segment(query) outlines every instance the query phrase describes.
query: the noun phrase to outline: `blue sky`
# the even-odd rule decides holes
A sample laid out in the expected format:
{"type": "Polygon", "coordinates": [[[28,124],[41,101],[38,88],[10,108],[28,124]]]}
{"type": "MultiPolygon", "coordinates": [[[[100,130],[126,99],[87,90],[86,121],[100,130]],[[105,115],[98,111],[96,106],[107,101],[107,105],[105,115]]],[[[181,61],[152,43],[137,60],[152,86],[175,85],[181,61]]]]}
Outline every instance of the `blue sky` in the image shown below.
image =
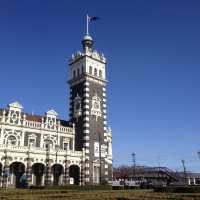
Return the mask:
{"type": "Polygon", "coordinates": [[[200,171],[200,161],[197,156],[197,151],[200,147],[200,44],[200,2],[196,0],[170,0],[166,1],[158,0],[107,1],[103,0],[99,1],[33,0],[8,0],[0,0],[0,99],[0,107],[5,107],[8,103],[17,100],[22,103],[26,112],[33,112],[41,115],[50,108],[54,108],[59,113],[61,118],[68,119],[68,105],[69,91],[67,83],[68,75],[68,59],[75,51],[81,49],[81,40],[85,31],[85,14],[99,16],[101,19],[91,24],[91,34],[95,41],[95,48],[106,55],[108,60],[107,73],[109,82],[108,89],[108,111],[109,123],[113,131],[113,143],[114,165],[131,164],[131,153],[136,152],[137,164],[155,166],[162,165],[177,170],[181,170],[181,159],[185,159],[187,170],[200,171]]]}

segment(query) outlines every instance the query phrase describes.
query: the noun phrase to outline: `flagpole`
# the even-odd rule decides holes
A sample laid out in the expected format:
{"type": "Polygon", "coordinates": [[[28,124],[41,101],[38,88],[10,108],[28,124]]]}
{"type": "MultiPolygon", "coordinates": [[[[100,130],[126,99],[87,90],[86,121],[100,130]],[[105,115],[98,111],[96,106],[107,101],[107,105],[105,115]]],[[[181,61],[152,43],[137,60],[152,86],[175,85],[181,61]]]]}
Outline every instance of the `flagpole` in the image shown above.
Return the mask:
{"type": "Polygon", "coordinates": [[[88,15],[86,15],[87,26],[86,27],[86,35],[89,35],[89,25],[88,22],[89,24],[88,19],[88,15]]]}

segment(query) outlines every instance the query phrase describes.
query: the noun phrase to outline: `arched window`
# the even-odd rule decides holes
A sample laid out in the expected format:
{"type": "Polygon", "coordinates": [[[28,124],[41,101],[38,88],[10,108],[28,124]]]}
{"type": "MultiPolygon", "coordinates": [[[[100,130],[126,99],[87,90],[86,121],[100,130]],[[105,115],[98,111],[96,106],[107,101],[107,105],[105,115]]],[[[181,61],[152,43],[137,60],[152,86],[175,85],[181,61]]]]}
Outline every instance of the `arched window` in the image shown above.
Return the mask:
{"type": "Polygon", "coordinates": [[[30,146],[35,147],[36,145],[36,135],[32,134],[33,135],[29,135],[28,138],[28,146],[30,146]]]}
{"type": "Polygon", "coordinates": [[[69,146],[67,142],[64,142],[63,145],[63,150],[69,150],[69,146]]]}
{"type": "Polygon", "coordinates": [[[12,136],[8,136],[7,141],[7,145],[13,145],[13,146],[17,145],[17,140],[15,136],[11,135],[12,136]]]}
{"type": "Polygon", "coordinates": [[[80,74],[80,71],[78,67],[77,72],[77,76],[81,75],[80,74]]]}
{"type": "Polygon", "coordinates": [[[99,77],[102,78],[102,70],[99,70],[99,77]]]}
{"type": "Polygon", "coordinates": [[[92,74],[92,66],[90,66],[89,69],[89,74],[92,74]]]}
{"type": "Polygon", "coordinates": [[[47,140],[49,139],[45,140],[44,141],[43,148],[46,149],[50,149],[54,148],[54,144],[53,144],[52,140],[47,140]]]}
{"type": "Polygon", "coordinates": [[[84,72],[84,67],[82,66],[81,71],[82,75],[84,72]]]}
{"type": "Polygon", "coordinates": [[[77,77],[76,76],[76,71],[74,69],[73,74],[73,78],[77,77]]]}
{"type": "Polygon", "coordinates": [[[97,69],[95,67],[94,72],[94,76],[97,76],[97,69]]]}

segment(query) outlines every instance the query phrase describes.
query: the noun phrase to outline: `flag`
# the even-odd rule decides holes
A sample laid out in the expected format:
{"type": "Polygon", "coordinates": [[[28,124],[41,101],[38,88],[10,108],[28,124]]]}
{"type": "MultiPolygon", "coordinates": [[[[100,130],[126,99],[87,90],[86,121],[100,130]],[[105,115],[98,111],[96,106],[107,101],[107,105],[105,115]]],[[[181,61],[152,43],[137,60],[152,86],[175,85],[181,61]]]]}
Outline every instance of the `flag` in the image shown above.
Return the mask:
{"type": "Polygon", "coordinates": [[[93,16],[88,16],[88,20],[89,22],[94,21],[99,19],[99,17],[93,16]]]}

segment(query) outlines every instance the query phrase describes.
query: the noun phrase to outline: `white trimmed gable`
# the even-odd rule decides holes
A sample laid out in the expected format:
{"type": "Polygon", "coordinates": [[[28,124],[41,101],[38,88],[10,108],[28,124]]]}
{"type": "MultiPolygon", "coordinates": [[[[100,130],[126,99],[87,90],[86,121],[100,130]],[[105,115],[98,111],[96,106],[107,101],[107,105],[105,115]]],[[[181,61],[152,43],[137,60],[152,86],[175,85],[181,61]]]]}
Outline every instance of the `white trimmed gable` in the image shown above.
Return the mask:
{"type": "Polygon", "coordinates": [[[9,104],[8,106],[10,110],[20,111],[24,108],[23,107],[19,102],[15,101],[15,102],[9,104]]]}
{"type": "Polygon", "coordinates": [[[55,110],[52,109],[48,111],[46,113],[47,116],[55,117],[59,115],[58,114],[55,110]]]}

